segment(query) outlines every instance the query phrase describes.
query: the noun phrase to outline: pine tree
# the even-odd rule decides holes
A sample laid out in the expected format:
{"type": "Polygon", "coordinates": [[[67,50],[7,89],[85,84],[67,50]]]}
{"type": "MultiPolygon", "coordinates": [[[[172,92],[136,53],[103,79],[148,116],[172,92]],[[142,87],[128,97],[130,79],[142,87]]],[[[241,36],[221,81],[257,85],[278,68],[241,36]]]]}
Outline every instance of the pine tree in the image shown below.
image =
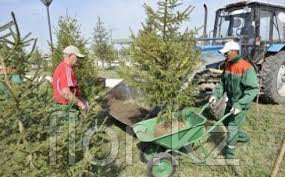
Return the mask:
{"type": "Polygon", "coordinates": [[[105,67],[105,63],[109,63],[109,64],[116,59],[115,51],[111,43],[110,42],[110,34],[106,31],[108,30],[104,27],[104,23],[101,20],[99,16],[96,25],[95,29],[94,27],[92,46],[91,47],[91,50],[94,54],[97,59],[97,61],[101,61],[103,68],[105,67]]]}
{"type": "Polygon", "coordinates": [[[63,57],[63,50],[66,46],[71,45],[78,47],[81,53],[85,54],[86,57],[80,60],[75,68],[75,72],[83,97],[92,97],[98,93],[98,88],[94,87],[96,84],[97,77],[97,73],[96,69],[88,55],[87,42],[83,37],[80,30],[80,26],[77,20],[67,15],[66,17],[59,17],[58,24],[56,32],[57,43],[56,43],[54,52],[52,58],[52,67],[53,65],[52,72],[56,68],[58,64],[62,61],[63,57]]]}
{"type": "Polygon", "coordinates": [[[196,42],[193,35],[193,32],[187,29],[183,30],[181,25],[189,19],[192,7],[188,6],[185,10],[181,11],[178,10],[182,3],[178,0],[160,0],[157,4],[159,9],[155,10],[145,3],[144,6],[147,16],[146,22],[143,25],[137,36],[133,35],[129,52],[131,53],[128,61],[129,65],[123,65],[121,72],[122,77],[131,85],[137,88],[144,93],[146,99],[149,104],[159,105],[162,111],[160,112],[158,122],[163,123],[169,122],[172,117],[172,113],[179,111],[186,106],[193,104],[194,97],[196,93],[196,89],[190,84],[188,85],[184,83],[188,81],[189,76],[195,71],[199,63],[199,52],[195,47],[196,42]]]}

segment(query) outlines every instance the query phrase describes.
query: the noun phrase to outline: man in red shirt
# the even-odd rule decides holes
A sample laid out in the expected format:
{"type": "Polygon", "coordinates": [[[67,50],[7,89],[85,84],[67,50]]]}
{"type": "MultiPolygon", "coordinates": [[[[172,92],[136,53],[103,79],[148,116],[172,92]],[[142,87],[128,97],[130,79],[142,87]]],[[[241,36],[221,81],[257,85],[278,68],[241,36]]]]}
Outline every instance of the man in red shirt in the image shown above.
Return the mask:
{"type": "Polygon", "coordinates": [[[63,61],[59,64],[55,70],[53,77],[53,99],[57,104],[62,105],[74,104],[78,106],[81,110],[87,111],[88,107],[86,103],[82,100],[80,98],[80,92],[78,83],[74,74],[73,67],[79,58],[81,58],[86,57],[82,54],[81,54],[78,48],[74,46],[71,45],[66,47],[63,51],[64,56],[63,57],[63,61]]]}

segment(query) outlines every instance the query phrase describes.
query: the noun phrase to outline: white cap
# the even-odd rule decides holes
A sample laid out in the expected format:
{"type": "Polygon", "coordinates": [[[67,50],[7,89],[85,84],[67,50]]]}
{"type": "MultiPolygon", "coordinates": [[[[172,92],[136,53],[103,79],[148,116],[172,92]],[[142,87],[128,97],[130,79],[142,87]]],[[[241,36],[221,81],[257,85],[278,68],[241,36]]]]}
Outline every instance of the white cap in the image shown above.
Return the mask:
{"type": "Polygon", "coordinates": [[[285,23],[285,13],[284,12],[280,12],[278,15],[279,20],[283,23],[285,23]]]}
{"type": "Polygon", "coordinates": [[[220,53],[224,54],[232,50],[235,50],[240,51],[240,46],[237,42],[231,41],[229,42],[228,42],[225,44],[223,49],[219,50],[220,53]]]}
{"type": "Polygon", "coordinates": [[[77,57],[82,58],[86,56],[82,54],[81,54],[78,48],[72,45],[68,46],[63,50],[64,55],[65,54],[75,54],[77,57]]]}

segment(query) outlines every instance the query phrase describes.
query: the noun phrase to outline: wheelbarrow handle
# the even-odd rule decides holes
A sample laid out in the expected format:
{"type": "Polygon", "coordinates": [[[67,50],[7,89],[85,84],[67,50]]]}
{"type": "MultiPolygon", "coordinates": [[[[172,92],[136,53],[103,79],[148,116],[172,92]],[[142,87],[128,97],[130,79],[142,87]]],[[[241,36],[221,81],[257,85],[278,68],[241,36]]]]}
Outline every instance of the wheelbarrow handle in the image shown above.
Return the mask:
{"type": "Polygon", "coordinates": [[[222,122],[231,115],[234,113],[230,112],[225,115],[211,127],[207,132],[208,133],[209,133],[214,129],[222,122]]]}
{"type": "MultiPolygon", "coordinates": [[[[232,112],[230,112],[226,114],[220,119],[218,119],[220,120],[216,122],[207,132],[208,133],[209,133],[222,122],[231,115],[234,113],[232,112]]],[[[209,107],[210,103],[208,103],[204,105],[201,110],[199,114],[200,116],[204,111],[205,109],[209,107]]]]}
{"type": "Polygon", "coordinates": [[[204,111],[205,109],[209,107],[210,103],[208,103],[204,105],[199,113],[200,116],[204,111]]]}

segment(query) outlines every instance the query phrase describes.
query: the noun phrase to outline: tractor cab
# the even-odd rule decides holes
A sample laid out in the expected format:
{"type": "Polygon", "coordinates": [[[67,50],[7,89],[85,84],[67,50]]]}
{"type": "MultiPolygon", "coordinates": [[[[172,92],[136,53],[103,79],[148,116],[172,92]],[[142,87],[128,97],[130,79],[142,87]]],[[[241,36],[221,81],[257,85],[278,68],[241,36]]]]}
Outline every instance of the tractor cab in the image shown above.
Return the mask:
{"type": "MultiPolygon", "coordinates": [[[[239,2],[241,3],[230,4],[223,8],[217,10],[216,13],[215,23],[213,33],[213,39],[233,39],[239,42],[242,48],[241,53],[244,56],[250,59],[253,63],[257,63],[261,61],[266,53],[271,52],[278,52],[284,47],[285,37],[285,7],[269,4],[257,2],[239,2]]],[[[216,45],[221,44],[225,40],[213,40],[213,44],[216,45]]]]}

